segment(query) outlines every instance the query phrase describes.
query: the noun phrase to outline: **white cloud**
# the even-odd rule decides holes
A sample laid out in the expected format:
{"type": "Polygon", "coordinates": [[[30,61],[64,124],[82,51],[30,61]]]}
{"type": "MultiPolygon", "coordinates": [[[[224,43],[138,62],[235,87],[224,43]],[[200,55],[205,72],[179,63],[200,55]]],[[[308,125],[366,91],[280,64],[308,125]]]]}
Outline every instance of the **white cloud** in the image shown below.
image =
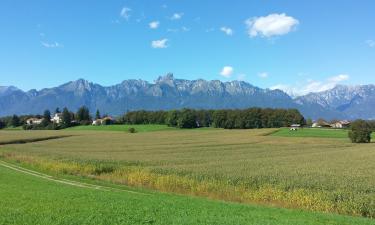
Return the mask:
{"type": "Polygon", "coordinates": [[[152,47],[153,48],[166,48],[169,46],[167,45],[168,39],[160,39],[162,40],[158,40],[152,41],[151,45],[152,47]]]}
{"type": "Polygon", "coordinates": [[[151,29],[157,29],[159,27],[160,23],[159,21],[153,21],[149,23],[150,30],[151,29]]]}
{"type": "Polygon", "coordinates": [[[169,18],[172,20],[177,20],[181,19],[184,14],[185,13],[175,13],[169,18]]]}
{"type": "Polygon", "coordinates": [[[49,43],[45,42],[41,42],[42,46],[48,48],[56,48],[63,47],[63,45],[61,45],[61,44],[57,42],[49,43]]]}
{"type": "Polygon", "coordinates": [[[231,36],[233,35],[233,30],[231,28],[227,27],[223,26],[225,27],[221,27],[220,30],[226,34],[226,35],[231,36]]]}
{"type": "Polygon", "coordinates": [[[374,48],[375,46],[375,41],[373,40],[367,40],[366,43],[369,47],[374,48]]]}
{"type": "Polygon", "coordinates": [[[181,30],[184,32],[187,32],[191,30],[191,29],[184,26],[182,28],[181,26],[181,30]]]}
{"type": "Polygon", "coordinates": [[[245,21],[247,28],[248,35],[251,37],[261,36],[264,37],[270,37],[275,36],[284,35],[292,31],[299,24],[298,20],[283,13],[284,14],[271,14],[267,16],[250,18],[245,21]]]}
{"type": "Polygon", "coordinates": [[[129,8],[125,7],[123,7],[120,13],[120,16],[127,20],[129,20],[130,16],[130,12],[133,11],[129,8]]]}
{"type": "Polygon", "coordinates": [[[220,73],[220,75],[224,76],[222,77],[230,78],[232,75],[234,71],[233,67],[229,66],[224,66],[220,73]]]}
{"type": "Polygon", "coordinates": [[[268,78],[269,74],[266,72],[261,72],[263,73],[259,73],[258,76],[261,78],[268,78]]]}
{"type": "Polygon", "coordinates": [[[320,92],[328,90],[333,88],[339,84],[350,79],[350,76],[346,74],[341,74],[336,76],[330,77],[323,81],[318,81],[310,79],[307,80],[303,82],[298,82],[293,85],[291,85],[279,84],[269,88],[273,90],[275,89],[279,89],[284,91],[292,96],[298,96],[307,94],[313,92],[320,92]]]}

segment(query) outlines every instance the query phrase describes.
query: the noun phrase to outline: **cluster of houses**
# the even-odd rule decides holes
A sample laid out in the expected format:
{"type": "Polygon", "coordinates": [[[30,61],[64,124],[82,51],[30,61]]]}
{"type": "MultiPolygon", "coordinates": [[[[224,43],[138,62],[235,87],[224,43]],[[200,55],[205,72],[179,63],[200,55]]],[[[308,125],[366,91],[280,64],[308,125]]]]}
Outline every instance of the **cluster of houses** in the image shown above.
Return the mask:
{"type": "Polygon", "coordinates": [[[351,122],[347,120],[342,120],[340,121],[335,121],[331,123],[325,122],[327,121],[321,121],[313,123],[312,126],[314,128],[334,128],[338,129],[349,128],[351,124],[351,122]]]}
{"type": "MultiPolygon", "coordinates": [[[[317,122],[315,122],[310,126],[313,128],[325,128],[342,129],[349,128],[351,124],[351,122],[347,120],[337,121],[336,121],[329,123],[325,121],[321,120],[317,122]]],[[[297,131],[302,126],[299,124],[293,124],[290,126],[290,130],[293,131],[297,131]]]]}
{"type": "MultiPolygon", "coordinates": [[[[106,117],[92,121],[92,125],[105,125],[112,124],[116,121],[111,117],[107,116],[106,117]]],[[[33,117],[26,120],[26,122],[27,125],[38,125],[42,123],[43,119],[44,118],[39,118],[33,117]]],[[[51,120],[52,123],[60,124],[62,121],[62,113],[55,113],[51,120]]],[[[72,122],[74,122],[73,120],[72,122]]]]}
{"type": "MultiPolygon", "coordinates": [[[[42,123],[43,119],[44,118],[39,118],[33,117],[26,120],[26,122],[27,125],[38,125],[42,123]]],[[[62,113],[55,113],[53,117],[51,118],[51,122],[58,124],[62,122],[62,113]]]]}

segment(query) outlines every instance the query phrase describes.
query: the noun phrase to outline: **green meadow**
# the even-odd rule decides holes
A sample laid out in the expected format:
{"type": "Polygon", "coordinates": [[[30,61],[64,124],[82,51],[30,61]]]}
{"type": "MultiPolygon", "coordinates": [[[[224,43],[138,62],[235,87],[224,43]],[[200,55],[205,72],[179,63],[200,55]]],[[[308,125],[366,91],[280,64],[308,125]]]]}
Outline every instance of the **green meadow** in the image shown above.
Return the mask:
{"type": "Polygon", "coordinates": [[[92,225],[103,224],[172,224],[180,225],[187,224],[249,224],[290,225],[309,224],[313,225],[326,224],[348,225],[353,224],[375,224],[369,219],[318,213],[311,213],[298,210],[291,210],[268,207],[221,202],[191,197],[142,191],[141,192],[107,191],[83,188],[62,184],[32,176],[8,169],[0,166],[0,209],[0,224],[36,224],[45,225],[56,224],[79,225],[88,224],[92,225]]]}
{"type": "MultiPolygon", "coordinates": [[[[157,131],[154,125],[142,125],[145,131],[136,133],[118,132],[117,126],[109,126],[103,130],[86,130],[99,128],[87,126],[57,131],[0,131],[0,155],[2,159],[13,164],[56,176],[66,176],[77,179],[88,179],[110,185],[116,185],[133,188],[137,190],[152,190],[157,199],[173,202],[180,198],[187,199],[190,203],[178,203],[175,209],[185,208],[184,215],[191,215],[185,224],[218,224],[214,208],[208,216],[200,215],[211,204],[229,215],[238,210],[242,216],[220,216],[224,224],[259,224],[257,213],[263,212],[264,224],[309,224],[320,224],[355,224],[375,223],[375,220],[362,220],[362,218],[334,216],[329,213],[375,218],[375,144],[353,144],[343,136],[344,130],[305,129],[294,132],[284,129],[227,130],[221,129],[204,129],[182,130],[165,127],[157,131]],[[267,220],[267,210],[278,210],[282,211],[281,217],[275,216],[273,222],[267,220]],[[307,215],[319,218],[312,223],[310,219],[303,220],[307,215]],[[161,193],[172,193],[196,197],[184,197],[161,193]],[[292,218],[294,213],[297,221],[280,218],[292,218]],[[258,212],[249,215],[251,208],[258,212]],[[195,201],[194,206],[184,206],[195,201]],[[289,208],[281,210],[272,207],[289,208]],[[330,217],[329,223],[324,216],[330,217]],[[212,199],[226,202],[216,202],[212,199]]],[[[179,212],[172,213],[161,210],[154,213],[156,224],[166,220],[168,224],[184,224],[175,217],[179,212]],[[161,217],[171,214],[170,219],[161,217]]],[[[152,204],[158,205],[157,201],[147,203],[150,197],[141,207],[153,208],[152,204]]],[[[117,210],[136,210],[125,204],[117,210]]],[[[124,217],[131,224],[141,223],[130,218],[124,217]]],[[[15,205],[9,205],[10,210],[19,208],[15,205]]],[[[106,223],[98,219],[94,224],[106,223]]],[[[102,199],[102,204],[111,204],[102,199]]],[[[73,203],[71,210],[76,207],[73,203]]]]}

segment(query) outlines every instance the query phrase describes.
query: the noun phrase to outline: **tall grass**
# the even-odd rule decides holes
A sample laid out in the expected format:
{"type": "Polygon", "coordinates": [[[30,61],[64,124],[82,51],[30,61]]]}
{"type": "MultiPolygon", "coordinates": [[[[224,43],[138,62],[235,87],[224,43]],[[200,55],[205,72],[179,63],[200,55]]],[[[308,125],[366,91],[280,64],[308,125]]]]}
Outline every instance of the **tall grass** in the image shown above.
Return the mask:
{"type": "Polygon", "coordinates": [[[366,197],[360,198],[353,193],[338,190],[336,191],[312,190],[301,188],[297,188],[287,189],[267,184],[263,184],[256,188],[244,182],[239,182],[234,185],[227,181],[210,178],[205,178],[197,179],[187,176],[180,176],[175,174],[161,173],[137,166],[123,166],[119,164],[112,164],[96,162],[91,162],[54,160],[23,155],[12,153],[2,153],[1,158],[29,167],[42,171],[59,175],[78,175],[129,186],[146,188],[166,192],[170,192],[205,197],[213,199],[246,203],[256,203],[291,208],[296,208],[324,212],[331,212],[343,214],[375,218],[375,197],[370,198],[366,197]]]}

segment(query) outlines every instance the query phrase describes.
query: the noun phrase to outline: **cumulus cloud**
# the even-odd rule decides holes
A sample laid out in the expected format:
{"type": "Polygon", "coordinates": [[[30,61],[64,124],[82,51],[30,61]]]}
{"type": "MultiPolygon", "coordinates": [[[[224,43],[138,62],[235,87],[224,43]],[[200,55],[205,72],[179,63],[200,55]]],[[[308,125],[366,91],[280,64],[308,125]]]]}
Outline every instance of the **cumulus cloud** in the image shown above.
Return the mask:
{"type": "Polygon", "coordinates": [[[220,75],[224,76],[222,77],[230,78],[232,75],[234,71],[233,67],[229,66],[224,66],[220,73],[220,75]]]}
{"type": "Polygon", "coordinates": [[[261,78],[266,78],[270,75],[266,72],[261,72],[263,73],[259,73],[258,76],[261,78]]]}
{"type": "Polygon", "coordinates": [[[250,37],[254,37],[259,36],[264,37],[268,37],[284,35],[290,32],[295,29],[295,27],[299,24],[298,20],[283,13],[284,14],[271,14],[267,16],[250,18],[245,21],[247,28],[247,32],[250,37]]]}
{"type": "Polygon", "coordinates": [[[231,28],[227,27],[223,26],[225,27],[221,27],[220,30],[226,34],[226,35],[231,36],[233,35],[233,30],[231,28]]]}
{"type": "Polygon", "coordinates": [[[367,40],[366,43],[369,47],[374,48],[375,46],[375,41],[373,40],[367,40]]]}
{"type": "Polygon", "coordinates": [[[320,92],[328,90],[333,88],[339,84],[350,79],[350,76],[346,74],[341,74],[336,76],[330,77],[323,81],[320,81],[309,79],[303,82],[298,82],[293,85],[279,84],[269,88],[273,90],[277,89],[285,91],[287,93],[292,96],[299,96],[307,94],[313,92],[320,92]]]}
{"type": "Polygon", "coordinates": [[[172,20],[177,20],[181,19],[184,14],[185,13],[175,13],[169,18],[172,20]]]}
{"type": "Polygon", "coordinates": [[[157,29],[159,27],[160,23],[159,21],[153,21],[149,23],[150,30],[151,29],[157,29]]]}
{"type": "Polygon", "coordinates": [[[120,16],[125,19],[128,20],[129,20],[130,16],[130,12],[132,11],[131,9],[127,7],[123,7],[120,13],[120,16]]]}
{"type": "Polygon", "coordinates": [[[41,42],[41,45],[46,48],[58,48],[63,47],[63,45],[57,42],[49,43],[45,42],[41,42]]]}
{"type": "Polygon", "coordinates": [[[160,40],[156,40],[151,42],[152,49],[153,48],[166,48],[169,46],[167,45],[168,39],[162,39],[160,40]]]}

